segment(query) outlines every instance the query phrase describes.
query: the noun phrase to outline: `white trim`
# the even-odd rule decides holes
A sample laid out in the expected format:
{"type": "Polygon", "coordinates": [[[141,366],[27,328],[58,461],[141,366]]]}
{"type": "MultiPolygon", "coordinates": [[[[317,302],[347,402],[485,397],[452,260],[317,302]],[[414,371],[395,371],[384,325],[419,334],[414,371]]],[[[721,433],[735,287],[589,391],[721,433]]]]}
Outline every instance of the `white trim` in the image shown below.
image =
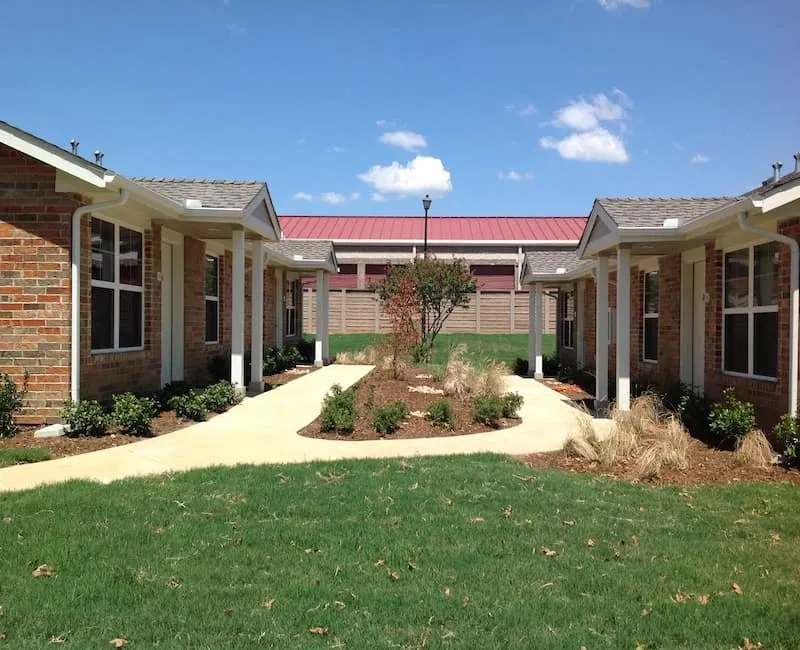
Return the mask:
{"type": "Polygon", "coordinates": [[[283,334],[287,338],[293,338],[297,336],[298,326],[297,319],[298,313],[298,302],[301,297],[299,290],[299,280],[296,278],[291,278],[287,277],[287,281],[284,290],[284,311],[283,316],[285,325],[283,334]],[[289,327],[290,321],[289,314],[294,312],[294,328],[291,332],[289,327]],[[291,306],[286,298],[291,294],[292,304],[291,306]]]}
{"type": "Polygon", "coordinates": [[[253,390],[258,393],[263,392],[263,342],[264,320],[264,261],[265,253],[260,241],[255,241],[252,246],[251,279],[251,375],[249,379],[253,390]]]}
{"type": "Polygon", "coordinates": [[[703,245],[684,251],[681,254],[683,264],[689,264],[706,260],[706,249],[703,245]]]}
{"type": "Polygon", "coordinates": [[[206,345],[218,345],[220,342],[220,289],[220,256],[212,253],[210,253],[207,248],[204,257],[204,275],[203,279],[204,291],[204,341],[206,345]],[[206,330],[205,310],[206,302],[217,302],[217,335],[215,340],[209,340],[206,330]],[[216,260],[216,296],[206,295],[206,266],[209,257],[216,260]]]}
{"type": "Polygon", "coordinates": [[[642,278],[642,362],[657,364],[658,360],[660,344],[660,338],[658,330],[658,324],[660,316],[660,294],[661,290],[659,272],[657,271],[644,271],[642,278]],[[658,288],[656,297],[657,309],[656,313],[648,313],[647,308],[647,275],[657,275],[658,288]],[[657,336],[656,343],[655,358],[648,357],[646,343],[646,320],[655,320],[657,328],[657,336]]]}
{"type": "Polygon", "coordinates": [[[232,246],[233,252],[232,256],[231,299],[231,383],[238,388],[242,389],[245,385],[244,369],[245,331],[244,319],[245,305],[245,230],[235,230],[232,234],[232,246]]]}
{"type": "Polygon", "coordinates": [[[90,240],[89,277],[90,277],[89,294],[90,330],[91,328],[91,310],[92,294],[91,289],[95,287],[113,290],[113,320],[112,324],[113,332],[113,346],[109,348],[92,348],[90,335],[90,355],[96,355],[134,352],[145,350],[145,328],[146,294],[145,289],[146,271],[145,252],[146,248],[145,231],[140,227],[98,213],[90,217],[89,229],[91,234],[92,221],[96,220],[111,224],[114,228],[114,281],[95,280],[92,276],[92,252],[90,240]],[[141,345],[128,347],[120,347],[119,341],[120,319],[120,295],[122,291],[130,293],[139,293],[141,297],[141,345]],[[137,232],[141,237],[141,286],[120,283],[121,268],[120,247],[120,228],[124,228],[133,232],[137,232]]]}
{"type": "Polygon", "coordinates": [[[284,303],[284,298],[285,282],[282,268],[276,267],[274,272],[275,278],[275,348],[282,348],[284,344],[284,313],[283,309],[284,303]]]}
{"type": "Polygon", "coordinates": [[[617,332],[616,361],[617,387],[616,404],[618,409],[625,411],[630,409],[631,396],[630,391],[630,357],[631,299],[630,293],[631,277],[631,250],[626,248],[617,248],[617,273],[616,312],[617,332]]]}
{"type": "Polygon", "coordinates": [[[570,287],[561,291],[563,298],[562,307],[563,305],[563,313],[560,313],[561,321],[559,325],[561,336],[562,348],[569,350],[575,350],[575,343],[576,339],[575,324],[576,320],[575,316],[576,312],[575,301],[575,290],[574,285],[570,285],[570,287]],[[565,345],[565,326],[567,322],[571,323],[570,330],[572,341],[572,345],[565,345]],[[569,316],[569,301],[571,295],[573,308],[571,316],[569,316]]]}
{"type": "Polygon", "coordinates": [[[609,302],[608,287],[609,283],[608,270],[608,257],[601,257],[596,260],[596,299],[595,332],[596,336],[595,345],[596,400],[602,406],[608,402],[608,360],[609,338],[609,302]]]}
{"type": "Polygon", "coordinates": [[[576,341],[577,348],[576,351],[576,364],[579,369],[584,367],[585,363],[585,344],[584,340],[585,330],[585,308],[586,282],[582,280],[577,282],[576,301],[575,303],[577,320],[576,341]]]}

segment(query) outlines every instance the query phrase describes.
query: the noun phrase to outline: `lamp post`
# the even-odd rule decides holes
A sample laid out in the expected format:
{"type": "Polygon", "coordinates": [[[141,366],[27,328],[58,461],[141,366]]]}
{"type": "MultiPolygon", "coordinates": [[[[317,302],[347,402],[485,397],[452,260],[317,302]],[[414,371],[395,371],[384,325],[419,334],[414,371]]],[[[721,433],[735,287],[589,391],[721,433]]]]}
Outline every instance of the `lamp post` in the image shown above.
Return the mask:
{"type": "Polygon", "coordinates": [[[424,238],[423,255],[424,259],[427,259],[428,243],[428,212],[430,208],[432,201],[427,193],[422,200],[424,211],[424,238]]]}

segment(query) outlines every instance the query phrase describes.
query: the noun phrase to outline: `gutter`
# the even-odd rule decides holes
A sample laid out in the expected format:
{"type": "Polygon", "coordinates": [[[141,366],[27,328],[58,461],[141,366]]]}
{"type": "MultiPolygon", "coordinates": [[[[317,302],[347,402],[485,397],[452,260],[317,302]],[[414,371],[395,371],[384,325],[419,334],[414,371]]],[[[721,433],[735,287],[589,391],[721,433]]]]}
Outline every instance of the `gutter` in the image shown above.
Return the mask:
{"type": "Polygon", "coordinates": [[[739,212],[738,217],[738,224],[742,230],[751,232],[768,239],[788,246],[790,251],[791,266],[790,273],[790,310],[789,315],[790,321],[789,328],[790,332],[789,359],[789,392],[788,415],[793,416],[797,415],[798,399],[798,355],[800,348],[800,246],[796,240],[788,236],[759,228],[747,222],[747,212],[739,212]]]}
{"type": "Polygon", "coordinates": [[[120,188],[119,195],[116,199],[104,202],[79,206],[72,215],[71,270],[71,339],[70,343],[71,355],[70,396],[73,403],[80,400],[80,323],[81,291],[80,283],[81,257],[81,218],[86,214],[96,211],[100,211],[124,205],[128,199],[128,191],[120,188]]]}

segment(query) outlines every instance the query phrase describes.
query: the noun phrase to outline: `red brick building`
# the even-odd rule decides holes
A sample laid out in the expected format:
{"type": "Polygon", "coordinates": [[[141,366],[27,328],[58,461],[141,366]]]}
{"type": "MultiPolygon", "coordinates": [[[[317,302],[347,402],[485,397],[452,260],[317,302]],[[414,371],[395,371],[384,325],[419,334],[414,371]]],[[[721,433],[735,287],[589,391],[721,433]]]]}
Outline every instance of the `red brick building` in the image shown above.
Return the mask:
{"type": "MultiPolygon", "coordinates": [[[[770,428],[782,414],[797,411],[798,371],[798,312],[800,275],[797,243],[800,239],[800,158],[797,154],[795,171],[782,177],[778,171],[760,187],[742,196],[707,199],[596,199],[578,247],[571,253],[528,252],[522,271],[522,282],[533,287],[532,300],[545,285],[558,285],[557,355],[563,363],[592,370],[595,375],[599,402],[614,398],[619,407],[628,408],[632,381],[664,386],[677,382],[688,384],[716,400],[727,386],[735,387],[738,396],[755,404],[761,426],[770,428]]],[[[536,313],[530,319],[532,370],[541,373],[541,349],[538,345],[536,313]]]]}
{"type": "MultiPolygon", "coordinates": [[[[252,350],[287,343],[302,336],[301,276],[312,274],[324,285],[338,267],[331,242],[282,241],[282,232],[265,182],[127,178],[89,160],[0,121],[0,371],[18,380],[29,374],[23,422],[56,422],[65,399],[104,398],[121,391],[149,391],[175,380],[204,381],[211,358],[222,355],[231,366],[231,380],[243,389],[249,382],[254,390],[261,384],[261,363],[252,364],[251,376],[245,376],[245,356],[252,350]]],[[[317,357],[319,364],[327,358],[327,304],[321,303],[317,357]]]]}

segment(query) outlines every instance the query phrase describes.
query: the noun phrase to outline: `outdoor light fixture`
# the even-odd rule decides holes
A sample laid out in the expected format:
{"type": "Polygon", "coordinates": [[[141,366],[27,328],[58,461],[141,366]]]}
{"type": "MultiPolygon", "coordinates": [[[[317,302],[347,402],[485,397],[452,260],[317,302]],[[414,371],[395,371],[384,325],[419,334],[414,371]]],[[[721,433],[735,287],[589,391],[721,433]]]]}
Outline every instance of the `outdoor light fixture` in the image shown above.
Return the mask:
{"type": "Polygon", "coordinates": [[[427,259],[428,239],[428,212],[431,206],[432,200],[431,202],[430,196],[426,194],[422,200],[422,204],[424,209],[425,216],[424,217],[424,236],[423,257],[427,259]]]}

